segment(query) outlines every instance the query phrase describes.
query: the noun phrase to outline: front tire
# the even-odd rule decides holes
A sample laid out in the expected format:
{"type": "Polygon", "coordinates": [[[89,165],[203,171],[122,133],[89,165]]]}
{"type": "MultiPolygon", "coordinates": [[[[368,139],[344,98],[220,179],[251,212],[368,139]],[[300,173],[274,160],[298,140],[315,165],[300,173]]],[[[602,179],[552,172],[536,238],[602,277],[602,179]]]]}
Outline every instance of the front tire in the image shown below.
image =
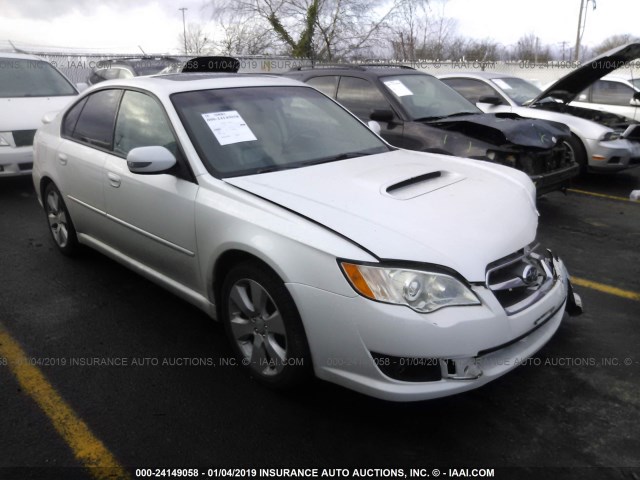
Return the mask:
{"type": "Polygon", "coordinates": [[[580,175],[586,174],[588,170],[588,162],[585,148],[582,143],[580,139],[573,134],[572,133],[570,137],[566,140],[565,139],[565,144],[571,152],[576,163],[578,163],[580,170],[580,175]]]}
{"type": "Polygon", "coordinates": [[[223,283],[221,299],[221,312],[226,332],[239,361],[254,379],[265,385],[279,389],[288,389],[301,383],[308,378],[311,370],[311,361],[305,333],[298,311],[289,293],[281,279],[274,273],[266,268],[254,263],[241,263],[230,270],[223,283]]]}
{"type": "Polygon", "coordinates": [[[78,244],[76,231],[62,196],[60,192],[53,183],[49,183],[45,188],[43,196],[44,209],[47,217],[50,232],[55,244],[62,253],[68,256],[71,256],[78,252],[78,244]]]}

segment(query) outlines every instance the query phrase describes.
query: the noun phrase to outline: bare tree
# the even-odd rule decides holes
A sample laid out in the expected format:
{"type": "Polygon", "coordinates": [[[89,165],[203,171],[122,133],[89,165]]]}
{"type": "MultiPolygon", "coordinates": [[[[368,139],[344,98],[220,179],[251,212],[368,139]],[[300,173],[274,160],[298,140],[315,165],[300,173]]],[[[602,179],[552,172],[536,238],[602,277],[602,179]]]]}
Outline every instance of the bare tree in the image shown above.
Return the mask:
{"type": "Polygon", "coordinates": [[[551,55],[549,45],[541,45],[540,40],[535,34],[530,33],[525,35],[524,35],[518,40],[516,50],[516,59],[520,61],[539,63],[551,60],[551,55]]]}
{"type": "Polygon", "coordinates": [[[332,60],[365,56],[386,41],[385,35],[390,22],[402,6],[411,3],[425,3],[429,0],[230,0],[211,0],[214,10],[225,14],[234,11],[265,25],[274,33],[278,43],[286,49],[287,53],[299,57],[309,57],[317,59],[332,60]]]}
{"type": "Polygon", "coordinates": [[[193,23],[189,23],[184,34],[179,34],[179,42],[183,49],[186,47],[186,51],[184,53],[187,55],[203,55],[211,53],[214,47],[213,39],[204,30],[202,25],[193,23]]]}
{"type": "Polygon", "coordinates": [[[222,53],[226,55],[262,55],[274,53],[274,48],[276,44],[273,33],[269,29],[250,19],[244,18],[239,15],[233,15],[219,20],[220,29],[225,36],[217,44],[222,53]]]}
{"type": "Polygon", "coordinates": [[[637,37],[630,34],[618,34],[610,37],[606,39],[600,44],[598,46],[594,47],[593,52],[595,55],[599,55],[619,46],[621,46],[631,42],[635,42],[640,41],[640,37],[637,37]]]}

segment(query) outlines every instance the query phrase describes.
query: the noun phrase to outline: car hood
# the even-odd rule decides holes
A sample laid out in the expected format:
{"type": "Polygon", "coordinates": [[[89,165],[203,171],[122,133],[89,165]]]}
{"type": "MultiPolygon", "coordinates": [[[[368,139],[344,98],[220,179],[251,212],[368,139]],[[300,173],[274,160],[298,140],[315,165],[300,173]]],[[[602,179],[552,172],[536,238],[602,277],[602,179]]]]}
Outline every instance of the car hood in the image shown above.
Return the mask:
{"type": "Polygon", "coordinates": [[[577,95],[596,81],[611,72],[640,57],[640,43],[630,43],[613,49],[585,63],[561,78],[539,94],[536,98],[532,100],[531,104],[537,103],[548,97],[553,97],[561,99],[564,103],[569,103],[574,100],[577,95]]]}
{"type": "Polygon", "coordinates": [[[487,114],[483,113],[457,116],[437,120],[427,123],[432,126],[458,132],[494,145],[503,145],[509,143],[519,146],[546,149],[552,148],[562,139],[570,135],[568,127],[559,123],[522,117],[516,114],[504,112],[506,113],[487,114]]]}
{"type": "Polygon", "coordinates": [[[30,130],[34,130],[40,127],[42,123],[42,118],[45,113],[53,111],[60,111],[72,100],[76,98],[75,96],[61,96],[57,97],[35,97],[13,98],[0,98],[0,131],[30,130]]]}
{"type": "Polygon", "coordinates": [[[535,205],[535,190],[526,175],[516,170],[487,163],[433,154],[397,150],[393,152],[289,170],[224,179],[228,183],[302,215],[350,239],[381,259],[401,260],[442,265],[455,270],[471,282],[484,282],[486,267],[489,263],[514,252],[534,241],[537,227],[537,211],[535,205]]]}

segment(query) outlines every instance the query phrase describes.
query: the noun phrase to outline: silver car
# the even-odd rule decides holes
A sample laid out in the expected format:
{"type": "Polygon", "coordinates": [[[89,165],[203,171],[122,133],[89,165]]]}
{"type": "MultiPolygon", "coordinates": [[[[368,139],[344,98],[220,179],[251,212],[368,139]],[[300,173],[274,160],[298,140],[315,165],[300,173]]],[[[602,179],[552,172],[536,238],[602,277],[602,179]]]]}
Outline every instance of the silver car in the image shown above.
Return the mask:
{"type": "Polygon", "coordinates": [[[452,87],[485,112],[512,112],[524,117],[550,120],[566,124],[572,131],[570,144],[574,151],[575,158],[581,166],[582,171],[603,172],[614,172],[640,166],[640,124],[626,117],[602,111],[578,107],[570,103],[590,85],[613,70],[640,56],[640,44],[630,44],[611,51],[585,64],[562,78],[543,91],[531,83],[518,77],[495,72],[476,72],[443,74],[439,78],[452,87]]]}

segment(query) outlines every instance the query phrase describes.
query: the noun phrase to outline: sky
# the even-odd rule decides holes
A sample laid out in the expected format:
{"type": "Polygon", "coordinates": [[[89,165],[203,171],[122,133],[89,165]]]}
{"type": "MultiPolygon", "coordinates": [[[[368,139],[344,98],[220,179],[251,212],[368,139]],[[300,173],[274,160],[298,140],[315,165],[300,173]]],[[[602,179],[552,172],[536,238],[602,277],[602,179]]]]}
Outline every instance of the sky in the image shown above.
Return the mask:
{"type": "MultiPolygon", "coordinates": [[[[201,23],[212,29],[211,14],[204,0],[157,1],[153,0],[105,0],[98,2],[91,0],[0,0],[0,49],[9,49],[8,40],[12,40],[18,47],[28,50],[56,49],[81,52],[140,53],[139,46],[148,53],[179,53],[179,37],[182,31],[182,12],[178,9],[186,6],[185,17],[187,23],[201,23]]],[[[443,8],[445,15],[456,19],[458,33],[464,36],[479,39],[490,38],[505,46],[514,45],[521,36],[532,33],[538,36],[542,44],[561,46],[561,42],[567,42],[567,48],[574,46],[580,0],[448,0],[443,8]]],[[[637,20],[640,16],[640,0],[597,0],[597,7],[594,11],[590,1],[585,33],[582,41],[584,45],[595,46],[611,35],[625,33],[640,36],[640,27],[637,20]]],[[[433,9],[442,8],[434,4],[433,9]]]]}

